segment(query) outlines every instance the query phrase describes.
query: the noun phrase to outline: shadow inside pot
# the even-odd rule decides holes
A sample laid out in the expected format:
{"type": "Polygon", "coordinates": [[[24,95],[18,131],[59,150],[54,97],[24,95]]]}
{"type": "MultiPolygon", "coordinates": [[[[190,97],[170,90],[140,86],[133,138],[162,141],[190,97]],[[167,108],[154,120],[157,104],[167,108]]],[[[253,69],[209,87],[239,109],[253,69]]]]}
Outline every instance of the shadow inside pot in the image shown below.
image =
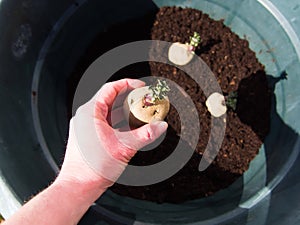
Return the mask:
{"type": "Polygon", "coordinates": [[[268,133],[270,128],[270,117],[271,99],[271,95],[275,94],[271,91],[275,91],[268,88],[268,81],[265,72],[260,70],[246,78],[243,79],[240,83],[237,92],[238,98],[236,110],[238,116],[243,123],[249,125],[256,134],[263,142],[268,133]]]}

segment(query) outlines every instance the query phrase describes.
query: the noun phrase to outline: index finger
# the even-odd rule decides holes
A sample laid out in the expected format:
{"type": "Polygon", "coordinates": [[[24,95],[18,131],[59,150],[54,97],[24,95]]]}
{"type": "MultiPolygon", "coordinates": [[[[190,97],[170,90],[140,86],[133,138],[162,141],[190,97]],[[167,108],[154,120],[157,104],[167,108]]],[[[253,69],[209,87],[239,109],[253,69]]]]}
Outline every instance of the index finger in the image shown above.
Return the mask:
{"type": "Polygon", "coordinates": [[[104,117],[105,115],[106,117],[109,110],[112,106],[117,96],[122,94],[129,90],[144,86],[146,84],[142,81],[137,79],[130,79],[126,78],[128,79],[124,79],[104,84],[100,90],[98,92],[95,97],[96,102],[97,106],[101,108],[103,113],[105,113],[104,117]]]}

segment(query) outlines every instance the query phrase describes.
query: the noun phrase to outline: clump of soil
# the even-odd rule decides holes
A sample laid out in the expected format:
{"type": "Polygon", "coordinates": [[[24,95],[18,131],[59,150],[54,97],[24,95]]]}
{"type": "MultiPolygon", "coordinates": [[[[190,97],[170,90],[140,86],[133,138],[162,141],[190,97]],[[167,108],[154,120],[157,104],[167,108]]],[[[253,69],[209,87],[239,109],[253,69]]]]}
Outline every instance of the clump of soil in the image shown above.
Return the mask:
{"type": "MultiPolygon", "coordinates": [[[[116,184],[110,189],[118,194],[139,199],[157,202],[170,202],[177,203],[211,195],[220,190],[227,187],[231,184],[247,170],[251,161],[257,154],[269,129],[270,101],[270,92],[268,88],[267,79],[263,66],[257,59],[254,52],[250,49],[248,41],[240,38],[224,25],[223,20],[215,21],[206,14],[194,9],[173,7],[163,7],[157,13],[150,35],[153,40],[159,40],[184,43],[189,42],[189,38],[195,31],[201,35],[201,42],[195,53],[201,57],[214,73],[225,96],[234,91],[238,94],[236,110],[229,109],[227,113],[226,134],[218,155],[208,169],[202,172],[197,171],[203,153],[206,147],[210,133],[211,116],[205,105],[206,98],[201,89],[192,78],[174,66],[155,62],[151,62],[146,66],[142,64],[154,76],[164,77],[174,81],[191,97],[198,111],[201,130],[197,137],[190,137],[191,139],[200,137],[194,154],[187,164],[176,174],[163,182],[143,187],[133,187],[116,184]]],[[[179,136],[183,129],[180,125],[180,118],[175,108],[171,106],[169,114],[166,119],[169,125],[166,137],[162,143],[152,151],[141,151],[131,160],[131,164],[143,166],[153,164],[162,160],[171,154],[179,140],[179,136]]],[[[186,140],[186,148],[190,148],[189,140],[186,140]]]]}

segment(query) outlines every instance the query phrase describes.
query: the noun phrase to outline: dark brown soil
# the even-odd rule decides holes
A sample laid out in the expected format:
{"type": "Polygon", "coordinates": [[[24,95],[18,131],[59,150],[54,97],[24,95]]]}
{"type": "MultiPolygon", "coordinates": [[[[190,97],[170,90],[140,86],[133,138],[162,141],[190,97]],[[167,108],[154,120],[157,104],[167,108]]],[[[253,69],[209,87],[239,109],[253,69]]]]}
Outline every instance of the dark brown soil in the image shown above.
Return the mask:
{"type": "MultiPolygon", "coordinates": [[[[227,114],[227,120],[226,135],[219,153],[211,166],[203,172],[198,171],[199,162],[207,144],[210,131],[211,117],[205,105],[206,98],[197,83],[182,71],[173,66],[154,62],[150,63],[151,75],[160,76],[173,80],[187,92],[194,102],[198,110],[201,129],[200,137],[195,154],[187,164],[176,174],[167,180],[157,184],[141,187],[130,187],[117,184],[110,189],[119,194],[140,199],[158,202],[181,202],[211,195],[219,190],[229,186],[248,169],[250,161],[255,157],[269,129],[270,96],[264,67],[258,61],[254,52],[250,50],[248,42],[241,39],[220,21],[214,21],[205,14],[197,10],[172,7],[165,7],[160,9],[154,22],[151,34],[152,40],[159,40],[184,43],[189,42],[189,38],[195,31],[201,35],[201,43],[196,52],[213,71],[225,96],[234,91],[238,91],[238,99],[236,111],[229,110],[227,114]]],[[[131,163],[137,165],[150,165],[159,161],[171,154],[178,141],[178,135],[182,131],[178,112],[172,107],[166,120],[170,127],[163,143],[154,150],[146,152],[140,152],[132,159],[131,163]]],[[[189,148],[189,139],[185,145],[189,148]]]]}

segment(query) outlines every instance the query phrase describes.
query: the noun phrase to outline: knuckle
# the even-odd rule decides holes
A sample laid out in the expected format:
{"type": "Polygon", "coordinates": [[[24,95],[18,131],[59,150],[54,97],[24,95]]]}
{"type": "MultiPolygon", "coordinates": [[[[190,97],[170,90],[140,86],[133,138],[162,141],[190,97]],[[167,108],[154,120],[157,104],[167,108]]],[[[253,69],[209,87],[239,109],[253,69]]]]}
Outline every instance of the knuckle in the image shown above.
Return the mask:
{"type": "Polygon", "coordinates": [[[155,138],[153,130],[149,127],[151,126],[147,126],[146,133],[145,135],[146,141],[153,141],[155,138]]]}

